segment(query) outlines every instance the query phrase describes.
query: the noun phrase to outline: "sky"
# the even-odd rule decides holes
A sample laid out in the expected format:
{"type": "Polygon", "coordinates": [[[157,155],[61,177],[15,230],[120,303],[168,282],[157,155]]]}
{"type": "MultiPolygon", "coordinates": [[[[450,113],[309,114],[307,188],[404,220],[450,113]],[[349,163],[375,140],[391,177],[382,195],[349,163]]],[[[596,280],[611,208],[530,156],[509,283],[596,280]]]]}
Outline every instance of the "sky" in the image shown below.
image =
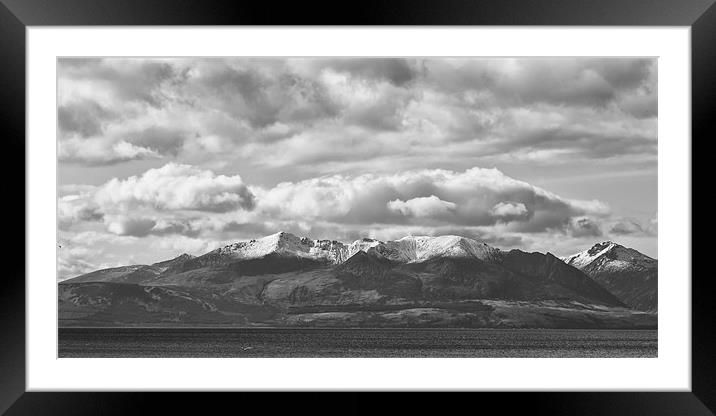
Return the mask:
{"type": "Polygon", "coordinates": [[[458,235],[478,239],[496,247],[568,255],[609,239],[657,258],[657,59],[651,58],[232,58],[63,58],[58,60],[58,278],[62,280],[101,268],[132,264],[148,264],[186,253],[198,255],[229,243],[286,231],[303,237],[348,241],[366,237],[388,240],[410,235],[458,235]]]}

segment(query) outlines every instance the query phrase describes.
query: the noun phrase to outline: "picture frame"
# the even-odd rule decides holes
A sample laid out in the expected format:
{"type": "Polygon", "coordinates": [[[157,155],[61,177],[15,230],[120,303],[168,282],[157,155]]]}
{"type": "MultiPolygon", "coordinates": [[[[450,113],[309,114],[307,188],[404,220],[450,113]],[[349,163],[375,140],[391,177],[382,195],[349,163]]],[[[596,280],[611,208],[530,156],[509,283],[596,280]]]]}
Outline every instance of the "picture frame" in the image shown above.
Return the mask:
{"type": "MultiPolygon", "coordinates": [[[[692,155],[699,155],[693,144],[706,142],[713,131],[712,111],[716,94],[716,50],[712,47],[716,34],[716,8],[711,0],[680,2],[668,0],[633,1],[629,2],[572,0],[524,2],[514,1],[494,1],[470,2],[453,0],[437,3],[425,1],[362,2],[346,13],[326,2],[282,5],[279,13],[275,4],[255,2],[240,4],[225,1],[179,2],[160,0],[147,5],[139,1],[120,2],[79,0],[66,0],[44,3],[39,1],[3,0],[0,9],[0,38],[3,67],[1,77],[4,105],[1,117],[6,128],[6,155],[25,154],[25,116],[26,30],[27,26],[126,25],[471,25],[616,26],[687,26],[691,28],[692,90],[692,155]]],[[[714,313],[710,303],[708,278],[694,278],[692,282],[692,392],[526,393],[480,393],[477,401],[501,406],[501,412],[515,413],[522,411],[563,414],[712,414],[716,406],[716,381],[714,377],[716,340],[713,334],[714,313]]],[[[0,344],[0,411],[9,414],[123,414],[142,411],[147,405],[167,401],[167,397],[142,393],[42,393],[25,391],[25,264],[17,260],[6,269],[5,288],[0,291],[0,317],[3,340],[0,344]]],[[[211,400],[216,405],[236,400],[226,395],[215,398],[173,395],[173,406],[186,410],[203,408],[201,404],[211,400]]],[[[371,401],[367,396],[334,397],[354,413],[371,411],[371,401]]],[[[3,165],[5,176],[14,179],[19,169],[25,172],[24,158],[16,156],[3,165]]],[[[433,407],[442,411],[476,400],[463,395],[446,405],[419,403],[422,410],[433,407]]],[[[16,238],[10,258],[25,258],[25,238],[16,238]]],[[[25,194],[24,182],[8,180],[9,195],[25,194]]],[[[12,204],[15,218],[24,217],[29,222],[24,204],[12,204]]],[[[26,226],[17,220],[10,222],[12,236],[19,236],[26,226]]],[[[692,259],[702,259],[706,248],[693,246],[692,259]]],[[[279,406],[289,410],[294,400],[312,401],[302,397],[283,401],[279,406]]],[[[405,408],[396,402],[385,409],[396,411],[405,408]]],[[[699,177],[694,169],[692,156],[692,178],[699,177]]]]}

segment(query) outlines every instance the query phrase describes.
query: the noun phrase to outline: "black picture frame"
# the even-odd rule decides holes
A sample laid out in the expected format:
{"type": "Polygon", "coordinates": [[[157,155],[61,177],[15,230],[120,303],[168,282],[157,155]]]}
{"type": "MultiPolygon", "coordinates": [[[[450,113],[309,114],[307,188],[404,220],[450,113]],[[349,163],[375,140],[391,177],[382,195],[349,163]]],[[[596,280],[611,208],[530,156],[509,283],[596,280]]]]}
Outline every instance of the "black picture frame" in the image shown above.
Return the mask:
{"type": "MultiPolygon", "coordinates": [[[[475,25],[660,26],[687,26],[691,27],[692,82],[692,178],[704,177],[693,169],[699,152],[715,136],[713,111],[716,107],[716,7],[713,0],[489,0],[485,1],[445,0],[364,0],[353,3],[319,1],[290,2],[206,0],[200,1],[178,0],[0,0],[0,89],[3,102],[0,111],[5,158],[1,165],[8,210],[5,227],[6,257],[0,290],[0,414],[123,414],[144,413],[149,405],[161,404],[164,410],[203,411],[230,403],[235,407],[236,395],[220,395],[124,393],[53,393],[25,392],[25,261],[25,222],[33,220],[26,215],[24,182],[18,179],[25,170],[25,125],[25,30],[28,26],[104,25],[475,25]]],[[[521,412],[580,415],[596,414],[613,415],[709,415],[716,406],[716,338],[714,334],[714,312],[709,284],[711,276],[692,273],[692,386],[691,392],[478,393],[445,399],[422,396],[414,400],[399,399],[382,407],[384,411],[403,412],[413,406],[424,411],[450,412],[468,406],[486,409],[497,404],[501,414],[521,412]]],[[[304,395],[283,400],[257,399],[274,412],[310,409],[311,413],[336,410],[323,398],[319,400],[304,395]]],[[[371,397],[356,393],[343,393],[329,397],[341,405],[341,413],[372,413],[375,404],[371,397]]],[[[692,245],[693,270],[708,257],[708,245],[692,245]]],[[[692,203],[692,215],[707,208],[708,204],[696,204],[692,203]]],[[[700,230],[704,235],[711,226],[702,224],[700,230]]]]}

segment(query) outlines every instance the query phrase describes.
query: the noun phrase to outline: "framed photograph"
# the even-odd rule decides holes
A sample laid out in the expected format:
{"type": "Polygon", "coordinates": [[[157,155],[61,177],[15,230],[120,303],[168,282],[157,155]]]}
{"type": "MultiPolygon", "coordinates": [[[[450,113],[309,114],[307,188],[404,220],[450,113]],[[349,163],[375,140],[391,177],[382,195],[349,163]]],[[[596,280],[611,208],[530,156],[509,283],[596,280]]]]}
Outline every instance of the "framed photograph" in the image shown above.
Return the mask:
{"type": "MultiPolygon", "coordinates": [[[[0,411],[16,414],[135,412],[166,399],[137,392],[222,391],[467,391],[510,412],[581,414],[713,414],[714,398],[712,318],[706,280],[693,272],[692,221],[692,142],[711,136],[716,10],[711,1],[618,3],[582,1],[514,3],[366,2],[350,14],[317,17],[324,4],[289,6],[276,15],[271,5],[157,2],[151,4],[77,1],[25,2],[2,0],[4,118],[10,154],[25,154],[5,166],[8,178],[25,171],[25,188],[9,179],[10,195],[25,194],[24,223],[7,221],[24,233],[24,263],[12,256],[1,301],[3,328],[0,411]]],[[[349,401],[352,412],[372,411],[367,397],[355,394],[349,401]]]]}

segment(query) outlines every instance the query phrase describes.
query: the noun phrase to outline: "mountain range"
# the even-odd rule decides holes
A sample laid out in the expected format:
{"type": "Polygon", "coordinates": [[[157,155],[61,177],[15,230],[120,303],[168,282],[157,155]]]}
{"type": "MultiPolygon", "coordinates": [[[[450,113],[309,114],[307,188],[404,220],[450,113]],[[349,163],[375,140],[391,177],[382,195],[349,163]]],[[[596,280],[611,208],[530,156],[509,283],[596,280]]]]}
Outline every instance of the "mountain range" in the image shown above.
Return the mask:
{"type": "Polygon", "coordinates": [[[202,325],[389,327],[610,328],[656,328],[656,261],[636,251],[609,242],[597,244],[589,250],[561,259],[549,253],[500,250],[473,239],[457,236],[408,236],[391,242],[365,238],[347,244],[333,240],[314,240],[281,232],[262,238],[231,244],[198,256],[183,254],[173,259],[149,265],[132,265],[94,271],[59,283],[59,326],[202,325]]]}

